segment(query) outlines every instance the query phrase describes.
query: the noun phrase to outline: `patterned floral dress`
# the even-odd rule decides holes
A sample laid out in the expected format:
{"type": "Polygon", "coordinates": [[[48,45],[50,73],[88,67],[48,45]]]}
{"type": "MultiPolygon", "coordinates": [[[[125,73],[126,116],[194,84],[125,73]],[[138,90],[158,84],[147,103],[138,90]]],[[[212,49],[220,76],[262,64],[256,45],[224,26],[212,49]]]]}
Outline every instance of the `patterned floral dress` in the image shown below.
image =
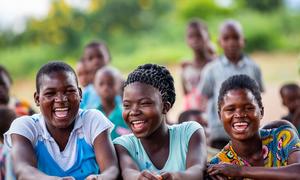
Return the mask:
{"type": "MultiPolygon", "coordinates": [[[[264,167],[277,167],[286,166],[289,155],[290,154],[295,151],[300,151],[300,141],[297,132],[295,132],[293,128],[287,125],[272,129],[261,129],[260,134],[262,141],[263,149],[264,167]]],[[[243,159],[236,154],[232,147],[231,142],[223,148],[217,155],[210,160],[210,164],[228,163],[243,166],[252,166],[247,160],[243,159]]]]}

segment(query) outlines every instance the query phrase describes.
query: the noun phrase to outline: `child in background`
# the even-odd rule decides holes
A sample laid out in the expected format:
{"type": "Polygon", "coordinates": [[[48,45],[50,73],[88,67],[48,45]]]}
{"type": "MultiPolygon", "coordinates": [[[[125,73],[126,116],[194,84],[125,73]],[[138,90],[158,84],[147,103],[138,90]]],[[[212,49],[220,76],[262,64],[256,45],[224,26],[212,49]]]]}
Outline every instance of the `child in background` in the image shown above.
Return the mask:
{"type": "Polygon", "coordinates": [[[36,76],[36,91],[34,95],[35,102],[40,108],[41,113],[30,116],[24,116],[17,119],[13,122],[9,130],[5,135],[5,144],[11,149],[15,172],[18,179],[62,179],[59,177],[69,177],[67,179],[75,178],[76,180],[97,178],[110,179],[116,179],[118,175],[118,164],[116,155],[109,136],[110,129],[113,125],[102,113],[97,110],[83,110],[79,109],[79,105],[81,97],[81,90],[78,85],[78,81],[74,70],[68,65],[62,62],[50,62],[42,67],[38,72],[36,76]]]}
{"type": "MultiPolygon", "coordinates": [[[[188,110],[183,112],[179,115],[178,122],[179,123],[181,123],[189,121],[194,121],[199,123],[204,129],[205,134],[207,142],[208,142],[210,134],[210,132],[208,128],[208,124],[206,119],[204,119],[203,114],[200,110],[188,110]]],[[[219,150],[211,147],[208,144],[207,149],[207,160],[211,159],[214,156],[219,152],[219,150]]]]}
{"type": "Polygon", "coordinates": [[[211,61],[213,57],[210,51],[210,42],[208,30],[206,25],[202,21],[198,20],[192,20],[188,25],[186,39],[188,46],[192,49],[194,56],[192,61],[186,61],[181,64],[181,78],[184,95],[184,110],[193,109],[198,109],[199,107],[200,98],[196,92],[196,88],[199,83],[200,79],[200,75],[203,68],[207,63],[211,61]]]}
{"type": "Polygon", "coordinates": [[[239,74],[244,74],[248,75],[255,80],[258,84],[261,91],[263,91],[263,87],[261,71],[257,64],[243,53],[245,42],[241,25],[239,22],[232,20],[227,20],[221,25],[220,32],[219,41],[220,45],[224,51],[224,55],[205,66],[202,72],[201,76],[201,80],[198,86],[198,92],[201,97],[201,108],[206,111],[207,115],[208,124],[211,132],[210,139],[210,145],[215,148],[220,149],[225,146],[229,142],[229,138],[224,129],[219,118],[217,108],[217,101],[219,90],[221,86],[222,82],[231,76],[239,74]]]}
{"type": "Polygon", "coordinates": [[[282,104],[289,110],[288,115],[282,117],[282,119],[289,120],[287,121],[292,122],[292,120],[296,111],[296,110],[300,108],[300,87],[295,83],[284,84],[280,89],[280,93],[282,100],[282,104]]]}
{"type": "Polygon", "coordinates": [[[84,88],[91,82],[92,82],[93,76],[92,78],[92,73],[89,72],[88,68],[87,68],[82,60],[81,60],[77,63],[76,68],[76,73],[78,78],[79,84],[83,90],[84,92],[84,88]]]}
{"type": "Polygon", "coordinates": [[[204,169],[206,160],[206,144],[203,129],[197,122],[187,122],[182,124],[170,126],[166,125],[166,114],[173,105],[175,101],[175,95],[174,81],[170,73],[165,67],[154,64],[146,64],[139,67],[129,74],[124,86],[123,101],[123,117],[128,126],[132,129],[133,134],[122,136],[114,140],[115,147],[117,151],[123,178],[124,180],[139,179],[202,179],[204,169]]]}
{"type": "Polygon", "coordinates": [[[27,115],[31,115],[34,114],[34,111],[30,105],[27,101],[17,99],[13,97],[10,97],[10,91],[12,83],[12,79],[10,75],[6,69],[2,66],[0,64],[0,106],[4,106],[9,107],[14,110],[17,116],[27,115]]]}
{"type": "Polygon", "coordinates": [[[87,70],[90,74],[90,76],[88,84],[84,90],[83,93],[82,102],[81,100],[80,108],[85,109],[97,108],[101,103],[101,101],[95,90],[93,83],[94,83],[94,78],[97,71],[98,70],[103,67],[109,64],[110,60],[110,55],[108,49],[105,45],[105,44],[97,42],[91,42],[85,47],[82,59],[83,64],[86,68],[87,70]]]}
{"type": "Polygon", "coordinates": [[[122,135],[131,133],[130,132],[122,116],[122,104],[118,101],[116,101],[116,96],[119,96],[118,92],[120,85],[118,84],[120,79],[119,76],[121,76],[120,72],[116,69],[112,67],[107,66],[98,70],[95,77],[94,85],[95,89],[99,96],[101,100],[101,104],[97,109],[99,110],[108,117],[108,118],[115,126],[111,134],[111,138],[114,139],[122,135]]]}
{"type": "Polygon", "coordinates": [[[194,121],[200,124],[204,129],[204,130],[206,137],[209,137],[210,132],[209,132],[207,128],[208,128],[208,124],[206,119],[204,119],[203,114],[200,110],[187,110],[183,112],[179,115],[178,119],[178,123],[180,124],[184,122],[190,121],[194,121]]]}
{"type": "Polygon", "coordinates": [[[208,172],[211,176],[222,176],[226,179],[244,178],[255,179],[299,179],[300,173],[300,140],[293,125],[286,121],[272,121],[259,130],[260,121],[263,117],[264,109],[262,102],[260,90],[257,83],[247,75],[237,75],[231,77],[224,81],[219,92],[218,103],[218,112],[223,125],[231,140],[229,144],[225,146],[221,152],[211,160],[210,164],[216,164],[209,167],[208,172]]]}
{"type": "Polygon", "coordinates": [[[16,117],[16,116],[15,112],[11,109],[7,107],[3,106],[0,106],[0,178],[1,180],[5,180],[8,174],[7,171],[7,167],[11,166],[8,164],[7,163],[8,150],[3,146],[4,139],[3,137],[4,133],[8,130],[12,122],[16,117]]]}

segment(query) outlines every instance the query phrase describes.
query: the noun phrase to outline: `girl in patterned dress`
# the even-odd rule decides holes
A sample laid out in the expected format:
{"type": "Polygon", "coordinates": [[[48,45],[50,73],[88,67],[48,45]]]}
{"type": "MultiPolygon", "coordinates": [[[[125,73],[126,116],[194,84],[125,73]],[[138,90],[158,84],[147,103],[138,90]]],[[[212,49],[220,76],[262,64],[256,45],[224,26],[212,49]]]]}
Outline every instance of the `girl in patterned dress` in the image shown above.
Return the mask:
{"type": "Polygon", "coordinates": [[[256,82],[246,75],[237,75],[229,78],[223,82],[218,99],[218,112],[223,125],[231,140],[215,157],[211,159],[210,164],[215,164],[208,167],[208,174],[214,178],[221,179],[229,177],[232,178],[271,179],[298,179],[300,176],[300,141],[295,128],[292,124],[286,121],[273,121],[259,129],[260,121],[263,116],[264,110],[259,89],[256,82]]]}

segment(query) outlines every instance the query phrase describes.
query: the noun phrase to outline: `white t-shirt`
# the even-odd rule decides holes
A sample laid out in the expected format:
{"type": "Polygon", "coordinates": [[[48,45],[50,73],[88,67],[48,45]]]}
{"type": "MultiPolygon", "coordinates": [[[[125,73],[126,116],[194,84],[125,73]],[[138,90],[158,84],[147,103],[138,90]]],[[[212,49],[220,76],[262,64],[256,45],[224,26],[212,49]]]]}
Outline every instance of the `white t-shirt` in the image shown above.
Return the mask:
{"type": "Polygon", "coordinates": [[[49,153],[52,157],[63,170],[66,170],[73,166],[76,160],[77,138],[84,138],[87,144],[93,146],[94,141],[99,134],[104,131],[113,127],[113,124],[99,111],[95,109],[85,110],[80,109],[76,117],[74,127],[71,133],[67,144],[64,150],[61,152],[58,145],[48,131],[43,117],[41,114],[37,114],[30,116],[24,116],[16,119],[12,124],[8,132],[4,133],[4,141],[6,145],[10,148],[12,147],[11,134],[18,134],[23,136],[30,140],[30,141],[35,149],[38,141],[43,141],[49,153]]]}

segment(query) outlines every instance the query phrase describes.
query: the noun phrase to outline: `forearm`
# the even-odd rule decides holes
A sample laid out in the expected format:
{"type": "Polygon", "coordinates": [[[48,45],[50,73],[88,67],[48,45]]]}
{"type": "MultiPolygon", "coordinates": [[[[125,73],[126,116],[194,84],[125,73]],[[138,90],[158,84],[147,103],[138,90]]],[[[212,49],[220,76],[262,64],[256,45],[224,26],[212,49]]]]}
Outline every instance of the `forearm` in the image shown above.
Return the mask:
{"type": "Polygon", "coordinates": [[[118,178],[119,174],[119,168],[116,166],[112,166],[108,168],[103,171],[100,176],[103,178],[101,179],[110,180],[114,180],[118,178]]]}
{"type": "Polygon", "coordinates": [[[141,172],[137,170],[133,169],[132,169],[127,168],[122,171],[122,176],[124,180],[134,180],[138,179],[139,176],[141,172]]]}
{"type": "Polygon", "coordinates": [[[189,179],[187,180],[196,180],[203,179],[204,169],[202,165],[195,165],[189,168],[185,171],[181,172],[178,172],[174,173],[174,179],[179,180],[185,179],[185,180],[189,179]]]}
{"type": "Polygon", "coordinates": [[[278,180],[282,179],[291,180],[295,179],[299,179],[300,175],[300,164],[294,164],[283,167],[277,168],[253,167],[243,167],[241,172],[241,176],[244,177],[258,179],[270,179],[274,180],[278,179],[278,180]]]}
{"type": "Polygon", "coordinates": [[[19,180],[24,180],[41,179],[55,179],[57,178],[53,177],[52,178],[43,173],[36,168],[27,164],[21,163],[20,163],[13,169],[15,170],[16,178],[19,180]]]}

